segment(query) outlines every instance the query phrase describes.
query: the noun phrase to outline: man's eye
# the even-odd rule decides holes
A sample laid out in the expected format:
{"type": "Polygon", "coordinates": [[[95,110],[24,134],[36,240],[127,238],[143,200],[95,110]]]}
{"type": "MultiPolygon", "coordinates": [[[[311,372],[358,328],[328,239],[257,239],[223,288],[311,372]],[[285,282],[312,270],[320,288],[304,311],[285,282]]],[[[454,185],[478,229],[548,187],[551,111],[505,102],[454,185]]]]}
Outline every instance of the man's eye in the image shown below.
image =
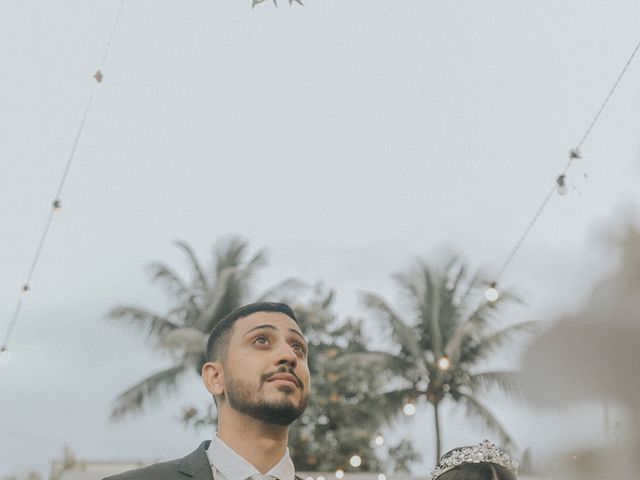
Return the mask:
{"type": "Polygon", "coordinates": [[[295,352],[305,353],[305,348],[299,343],[294,343],[291,345],[295,352]]]}

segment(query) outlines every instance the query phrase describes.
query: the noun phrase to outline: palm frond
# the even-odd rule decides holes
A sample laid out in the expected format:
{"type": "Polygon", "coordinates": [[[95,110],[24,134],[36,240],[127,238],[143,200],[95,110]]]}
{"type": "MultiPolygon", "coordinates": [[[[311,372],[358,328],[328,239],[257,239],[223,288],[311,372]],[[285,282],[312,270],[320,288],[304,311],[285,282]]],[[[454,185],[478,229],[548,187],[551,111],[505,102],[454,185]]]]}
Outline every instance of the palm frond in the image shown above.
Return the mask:
{"type": "Polygon", "coordinates": [[[403,407],[406,402],[411,399],[414,398],[417,392],[413,387],[402,389],[395,389],[395,390],[382,393],[384,400],[379,407],[379,411],[378,413],[385,423],[391,424],[401,416],[403,412],[403,407]]]}
{"type": "Polygon", "coordinates": [[[192,269],[196,283],[201,290],[205,291],[209,288],[204,269],[201,264],[191,246],[187,243],[179,240],[174,242],[186,255],[189,260],[191,269],[192,269]]]}
{"type": "Polygon", "coordinates": [[[108,318],[119,320],[126,320],[138,327],[148,332],[149,336],[159,337],[175,329],[180,328],[180,326],[167,318],[149,311],[142,308],[128,305],[119,305],[112,308],[107,314],[108,318]]]}
{"type": "Polygon", "coordinates": [[[486,357],[502,346],[508,341],[512,341],[517,335],[524,333],[534,333],[537,331],[539,324],[537,321],[525,321],[505,327],[474,340],[473,352],[468,360],[475,361],[486,357]]]}
{"type": "Polygon", "coordinates": [[[404,272],[394,274],[392,277],[401,288],[404,292],[406,296],[410,302],[415,303],[417,299],[422,296],[422,290],[420,287],[419,282],[416,282],[415,275],[414,271],[407,273],[402,273],[404,272]]]}
{"type": "Polygon", "coordinates": [[[232,237],[226,238],[217,243],[214,252],[215,263],[214,268],[216,275],[229,268],[238,268],[241,264],[248,248],[248,242],[240,237],[234,236],[232,237]]]}
{"type": "MultiPolygon", "coordinates": [[[[470,298],[472,294],[477,293],[482,284],[482,276],[481,272],[477,271],[471,278],[466,285],[465,289],[462,293],[457,295],[457,302],[460,309],[465,309],[470,298]]],[[[458,285],[459,288],[462,285],[458,285]]]]}
{"type": "Polygon", "coordinates": [[[364,352],[352,352],[342,353],[333,359],[329,360],[327,363],[330,368],[339,369],[347,367],[347,366],[378,371],[382,371],[386,370],[398,374],[402,374],[408,371],[414,365],[397,356],[386,352],[376,351],[368,351],[364,352]]]}
{"type": "Polygon", "coordinates": [[[128,389],[117,397],[111,411],[111,420],[119,420],[129,413],[140,412],[149,403],[157,402],[165,392],[174,390],[177,382],[181,374],[185,372],[186,365],[177,365],[156,373],[145,379],[128,389]]]}
{"type": "Polygon", "coordinates": [[[419,340],[416,335],[416,331],[405,323],[391,308],[382,298],[377,295],[370,293],[363,293],[363,301],[366,307],[370,309],[384,321],[391,326],[393,334],[404,350],[411,355],[419,368],[425,369],[423,351],[419,344],[419,340]]]}
{"type": "Polygon", "coordinates": [[[461,321],[449,339],[444,349],[447,354],[456,364],[460,358],[463,345],[467,336],[473,333],[480,334],[489,325],[489,321],[500,306],[516,299],[516,297],[508,292],[502,292],[498,301],[493,303],[486,301],[482,301],[474,311],[461,321]]]}
{"type": "Polygon", "coordinates": [[[481,403],[473,396],[468,394],[460,393],[459,402],[465,406],[468,414],[478,419],[490,430],[496,433],[503,445],[507,447],[514,446],[514,442],[512,438],[491,411],[481,403]]]}
{"type": "Polygon", "coordinates": [[[189,327],[182,327],[168,332],[159,339],[158,345],[165,350],[178,353],[184,358],[189,357],[198,357],[206,355],[206,346],[208,335],[195,328],[189,327]]]}
{"type": "Polygon", "coordinates": [[[497,390],[514,397],[520,397],[521,393],[519,382],[519,376],[517,372],[511,371],[487,371],[469,375],[469,383],[474,391],[481,389],[485,391],[497,390]]]}
{"type": "Polygon", "coordinates": [[[174,270],[165,264],[161,263],[153,263],[148,268],[152,282],[161,282],[169,292],[180,298],[189,293],[189,289],[187,286],[174,270]]]}
{"type": "Polygon", "coordinates": [[[249,277],[253,275],[257,269],[267,266],[268,262],[268,258],[267,249],[263,248],[258,251],[246,264],[244,271],[246,276],[249,277]]]}
{"type": "Polygon", "coordinates": [[[219,273],[214,289],[211,292],[206,305],[203,306],[194,322],[193,326],[204,332],[210,332],[217,322],[240,305],[243,299],[242,291],[235,281],[236,268],[232,267],[228,267],[219,273]]]}

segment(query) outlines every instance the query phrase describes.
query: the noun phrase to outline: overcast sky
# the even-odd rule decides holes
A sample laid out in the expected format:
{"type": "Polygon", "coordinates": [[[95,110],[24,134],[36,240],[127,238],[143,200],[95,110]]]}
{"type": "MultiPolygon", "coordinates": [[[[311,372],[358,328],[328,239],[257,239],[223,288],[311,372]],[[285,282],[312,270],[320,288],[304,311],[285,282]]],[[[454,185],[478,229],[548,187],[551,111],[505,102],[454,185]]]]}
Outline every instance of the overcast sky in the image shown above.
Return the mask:
{"type": "MultiPolygon", "coordinates": [[[[0,475],[32,469],[45,472],[67,444],[80,458],[92,460],[154,460],[183,456],[212,433],[187,431],[176,421],[180,406],[188,402],[204,404],[207,397],[196,376],[162,407],[118,424],[108,422],[109,404],[120,391],[167,363],[150,352],[141,336],[103,319],[110,306],[124,301],[164,309],[163,294],[148,284],[144,267],[157,259],[180,266],[182,259],[172,240],[187,239],[206,260],[216,239],[234,233],[250,240],[252,248],[269,247],[271,264],[260,276],[256,291],[291,275],[337,288],[339,314],[361,316],[357,293],[369,289],[396,300],[391,274],[409,266],[413,258],[436,259],[443,247],[460,252],[472,266],[497,271],[565,163],[568,150],[576,145],[639,38],[640,3],[636,0],[604,2],[559,1],[478,1],[307,0],[305,8],[266,2],[252,10],[249,2],[137,0],[126,1],[62,199],[63,209],[56,218],[11,343],[13,363],[0,367],[0,475]]],[[[4,335],[81,118],[120,0],[8,1],[0,2],[0,334],[4,335]]],[[[528,304],[504,321],[548,320],[577,308],[595,281],[611,268],[612,258],[593,233],[619,221],[621,206],[639,202],[640,59],[636,59],[569,173],[570,191],[564,198],[555,195],[503,279],[518,288],[528,304]]],[[[539,456],[603,439],[599,409],[586,405],[563,412],[540,412],[505,401],[491,402],[522,450],[528,446],[539,456]]],[[[433,465],[431,411],[424,410],[388,435],[397,439],[408,434],[426,454],[413,473],[422,475],[433,465]]],[[[492,435],[452,411],[445,418],[444,450],[492,435]]],[[[517,358],[496,358],[516,368],[517,358]]]]}

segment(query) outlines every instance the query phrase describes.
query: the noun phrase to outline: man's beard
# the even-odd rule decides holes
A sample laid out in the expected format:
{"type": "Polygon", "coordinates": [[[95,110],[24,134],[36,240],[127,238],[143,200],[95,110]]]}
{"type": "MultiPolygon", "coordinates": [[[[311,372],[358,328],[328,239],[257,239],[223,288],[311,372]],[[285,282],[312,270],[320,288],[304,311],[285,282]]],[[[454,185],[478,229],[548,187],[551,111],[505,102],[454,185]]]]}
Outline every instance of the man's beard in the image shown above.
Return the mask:
{"type": "MultiPolygon", "coordinates": [[[[253,418],[268,424],[281,425],[287,426],[300,417],[306,408],[308,403],[308,394],[302,397],[300,403],[296,406],[286,397],[279,401],[268,402],[263,398],[259,398],[259,392],[265,382],[264,377],[261,382],[258,390],[257,390],[241,380],[236,379],[227,375],[225,389],[226,398],[232,408],[253,418]]],[[[301,393],[304,387],[300,385],[301,393]]]]}

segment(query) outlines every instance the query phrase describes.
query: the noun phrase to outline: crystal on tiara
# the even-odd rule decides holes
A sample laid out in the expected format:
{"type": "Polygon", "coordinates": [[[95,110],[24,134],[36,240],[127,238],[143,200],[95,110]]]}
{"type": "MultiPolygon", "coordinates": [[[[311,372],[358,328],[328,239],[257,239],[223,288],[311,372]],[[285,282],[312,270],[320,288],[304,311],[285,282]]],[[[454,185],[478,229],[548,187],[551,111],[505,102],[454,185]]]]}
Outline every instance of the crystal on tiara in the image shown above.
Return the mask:
{"type": "Polygon", "coordinates": [[[507,453],[500,450],[490,441],[485,439],[479,445],[471,447],[463,447],[455,450],[440,459],[440,463],[431,471],[432,480],[436,480],[442,474],[464,463],[475,463],[490,462],[504,467],[517,475],[518,463],[510,457],[507,453]]]}

